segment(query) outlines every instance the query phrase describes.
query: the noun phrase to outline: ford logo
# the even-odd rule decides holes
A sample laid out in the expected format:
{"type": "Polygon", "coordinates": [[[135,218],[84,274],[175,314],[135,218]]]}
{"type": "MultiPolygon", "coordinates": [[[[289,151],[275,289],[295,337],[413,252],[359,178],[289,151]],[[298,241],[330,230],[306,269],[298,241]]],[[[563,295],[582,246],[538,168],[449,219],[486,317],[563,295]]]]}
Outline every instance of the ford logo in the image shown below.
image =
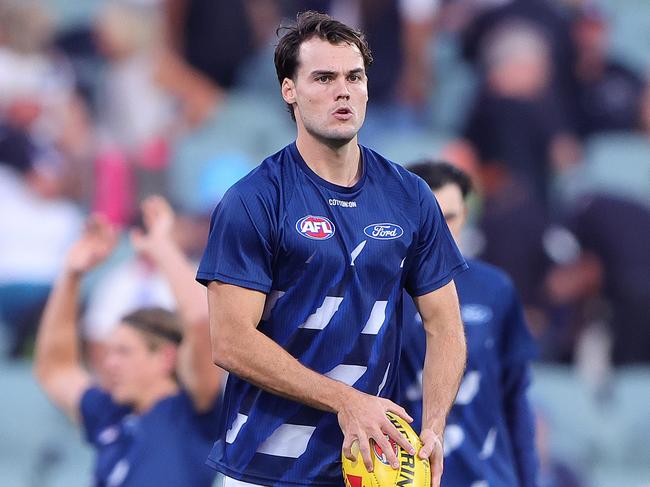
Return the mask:
{"type": "Polygon", "coordinates": [[[371,224],[364,228],[364,233],[369,237],[375,239],[382,240],[386,240],[395,239],[401,237],[404,233],[402,228],[398,225],[390,223],[379,223],[375,224],[371,224]]]}

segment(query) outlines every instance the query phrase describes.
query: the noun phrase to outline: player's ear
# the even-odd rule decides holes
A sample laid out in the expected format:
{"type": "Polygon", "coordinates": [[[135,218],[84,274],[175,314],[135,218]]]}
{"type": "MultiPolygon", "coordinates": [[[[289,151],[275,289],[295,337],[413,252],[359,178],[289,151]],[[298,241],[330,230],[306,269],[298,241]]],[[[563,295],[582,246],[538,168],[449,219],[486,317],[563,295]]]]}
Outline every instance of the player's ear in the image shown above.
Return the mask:
{"type": "Polygon", "coordinates": [[[289,78],[284,78],[281,86],[281,90],[282,96],[285,102],[289,104],[295,103],[296,99],[295,88],[295,84],[293,80],[289,78]]]}

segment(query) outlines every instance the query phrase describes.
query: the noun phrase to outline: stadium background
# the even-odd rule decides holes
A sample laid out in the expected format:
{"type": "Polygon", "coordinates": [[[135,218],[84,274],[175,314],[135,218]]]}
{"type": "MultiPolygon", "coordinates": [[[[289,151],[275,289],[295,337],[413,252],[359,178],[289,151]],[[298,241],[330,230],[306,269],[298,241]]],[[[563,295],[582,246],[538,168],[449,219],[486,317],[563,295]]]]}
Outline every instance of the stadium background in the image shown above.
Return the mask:
{"type": "MultiPolygon", "coordinates": [[[[193,257],[200,253],[207,215],[226,188],[263,158],[291,141],[295,130],[280,100],[272,60],[277,22],[304,7],[324,8],[366,28],[375,52],[368,119],[359,140],[401,164],[425,157],[443,157],[470,171],[481,191],[472,202],[472,225],[465,237],[465,250],[509,269],[521,293],[540,349],[531,396],[540,418],[546,463],[571,468],[587,487],[637,487],[650,485],[650,155],[650,0],[530,0],[386,1],[180,0],[0,0],[0,403],[0,486],[87,486],[93,457],[72,425],[47,403],[30,374],[33,329],[66,247],[77,234],[85,214],[96,209],[125,229],[137,222],[137,202],[153,191],[167,196],[181,216],[183,246],[193,257]]],[[[116,272],[134,260],[126,237],[114,257],[86,282],[85,338],[98,338],[120,296],[112,291],[127,274],[116,272]]],[[[136,274],[138,292],[156,294],[148,287],[156,276],[136,274]]]]}

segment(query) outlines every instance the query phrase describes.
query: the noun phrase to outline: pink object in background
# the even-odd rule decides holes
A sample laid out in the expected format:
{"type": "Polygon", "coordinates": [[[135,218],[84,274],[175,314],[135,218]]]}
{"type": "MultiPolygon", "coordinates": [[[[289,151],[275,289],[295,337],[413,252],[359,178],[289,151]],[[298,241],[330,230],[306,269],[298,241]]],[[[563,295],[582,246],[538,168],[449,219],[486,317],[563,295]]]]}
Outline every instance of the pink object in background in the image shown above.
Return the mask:
{"type": "Polygon", "coordinates": [[[98,155],[95,164],[95,198],[93,204],[93,210],[104,215],[112,224],[118,227],[123,227],[129,224],[134,214],[135,198],[134,176],[130,165],[122,152],[116,149],[110,149],[98,155]]]}
{"type": "Polygon", "coordinates": [[[163,137],[156,137],[147,141],[141,148],[138,155],[138,162],[141,168],[151,171],[162,171],[167,167],[169,159],[169,144],[163,137]]]}

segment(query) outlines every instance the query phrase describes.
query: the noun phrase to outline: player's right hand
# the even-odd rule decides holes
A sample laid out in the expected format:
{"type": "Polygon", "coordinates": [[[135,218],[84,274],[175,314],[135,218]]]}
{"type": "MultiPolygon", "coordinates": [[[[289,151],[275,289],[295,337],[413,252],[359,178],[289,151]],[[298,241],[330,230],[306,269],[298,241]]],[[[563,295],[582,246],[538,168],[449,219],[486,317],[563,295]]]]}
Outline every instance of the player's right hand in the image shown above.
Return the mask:
{"type": "Polygon", "coordinates": [[[366,468],[369,472],[373,470],[372,449],[370,441],[373,440],[385,453],[390,464],[395,470],[399,466],[397,457],[386,436],[387,435],[411,454],[415,453],[414,447],[408,441],[387,418],[386,413],[391,412],[410,422],[414,421],[402,407],[387,399],[374,396],[350,388],[347,394],[343,399],[337,413],[339,424],[344,435],[343,450],[345,457],[353,461],[357,458],[352,451],[352,444],[357,440],[362,458],[366,468]]]}
{"type": "Polygon", "coordinates": [[[80,275],[85,273],[92,269],[107,258],[113,250],[117,242],[117,233],[111,224],[102,215],[94,214],[86,222],[84,230],[82,234],[79,238],[72,246],[68,252],[66,260],[65,270],[75,275],[80,275]]]}

